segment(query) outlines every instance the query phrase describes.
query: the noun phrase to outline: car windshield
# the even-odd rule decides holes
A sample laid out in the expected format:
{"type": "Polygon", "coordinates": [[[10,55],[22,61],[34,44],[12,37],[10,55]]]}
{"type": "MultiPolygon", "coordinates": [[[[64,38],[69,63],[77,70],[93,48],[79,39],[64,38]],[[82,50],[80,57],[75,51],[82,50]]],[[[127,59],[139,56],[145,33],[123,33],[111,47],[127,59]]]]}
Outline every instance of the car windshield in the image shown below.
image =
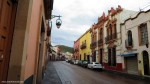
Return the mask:
{"type": "Polygon", "coordinates": [[[95,62],[95,64],[100,64],[96,62],[95,62]]]}

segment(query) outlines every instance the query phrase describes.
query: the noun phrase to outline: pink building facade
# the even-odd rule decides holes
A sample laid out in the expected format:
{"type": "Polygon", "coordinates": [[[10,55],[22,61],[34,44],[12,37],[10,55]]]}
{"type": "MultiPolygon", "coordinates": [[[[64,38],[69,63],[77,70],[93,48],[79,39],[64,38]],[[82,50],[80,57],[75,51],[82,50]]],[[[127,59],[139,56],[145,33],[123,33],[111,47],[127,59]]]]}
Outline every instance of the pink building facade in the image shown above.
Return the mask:
{"type": "Polygon", "coordinates": [[[79,48],[80,44],[80,39],[79,39],[75,41],[74,42],[74,54],[73,55],[74,59],[78,59],[79,61],[79,50],[80,46],[79,48]]]}

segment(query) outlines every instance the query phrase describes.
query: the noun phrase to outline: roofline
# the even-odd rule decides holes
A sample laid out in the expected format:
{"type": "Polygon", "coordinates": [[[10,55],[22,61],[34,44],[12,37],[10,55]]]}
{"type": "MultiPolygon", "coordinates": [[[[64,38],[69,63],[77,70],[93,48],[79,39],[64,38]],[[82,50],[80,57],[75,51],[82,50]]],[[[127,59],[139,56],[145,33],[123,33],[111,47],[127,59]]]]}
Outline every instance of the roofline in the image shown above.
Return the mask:
{"type": "Polygon", "coordinates": [[[76,42],[82,38],[83,36],[89,32],[91,28],[89,28],[86,32],[79,37],[75,42],[76,42]]]}
{"type": "Polygon", "coordinates": [[[150,12],[150,9],[146,11],[140,11],[135,17],[131,17],[127,19],[122,23],[120,24],[123,25],[129,20],[133,20],[137,18],[141,13],[145,13],[150,12]]]}

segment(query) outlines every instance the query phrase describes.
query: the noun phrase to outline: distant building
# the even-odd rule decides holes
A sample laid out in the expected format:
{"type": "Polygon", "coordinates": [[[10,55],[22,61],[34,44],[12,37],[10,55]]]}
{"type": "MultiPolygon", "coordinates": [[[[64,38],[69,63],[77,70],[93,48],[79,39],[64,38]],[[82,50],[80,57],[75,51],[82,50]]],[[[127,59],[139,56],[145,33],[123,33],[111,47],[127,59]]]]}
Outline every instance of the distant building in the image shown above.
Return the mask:
{"type": "Polygon", "coordinates": [[[53,46],[53,50],[56,52],[55,59],[56,60],[60,60],[61,56],[60,53],[61,55],[61,51],[59,47],[60,46],[53,46]]]}
{"type": "Polygon", "coordinates": [[[74,59],[78,59],[79,60],[80,59],[79,55],[80,43],[80,39],[76,39],[78,40],[74,41],[74,55],[73,53],[74,59]]]}
{"type": "Polygon", "coordinates": [[[66,52],[65,54],[64,52],[65,58],[69,60],[74,59],[73,56],[73,54],[69,52],[66,52]]]}

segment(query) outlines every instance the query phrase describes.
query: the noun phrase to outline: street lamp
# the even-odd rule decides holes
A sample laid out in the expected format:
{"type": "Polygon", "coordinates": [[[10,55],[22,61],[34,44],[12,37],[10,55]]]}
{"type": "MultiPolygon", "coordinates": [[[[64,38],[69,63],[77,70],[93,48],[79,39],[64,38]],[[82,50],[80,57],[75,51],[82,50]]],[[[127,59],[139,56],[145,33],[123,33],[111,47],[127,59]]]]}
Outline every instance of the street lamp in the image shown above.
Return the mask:
{"type": "Polygon", "coordinates": [[[63,16],[58,15],[60,16],[54,15],[53,14],[51,19],[54,19],[52,18],[58,17],[57,21],[56,19],[56,24],[57,28],[61,28],[60,27],[62,23],[61,19],[59,18],[63,16]]]}

